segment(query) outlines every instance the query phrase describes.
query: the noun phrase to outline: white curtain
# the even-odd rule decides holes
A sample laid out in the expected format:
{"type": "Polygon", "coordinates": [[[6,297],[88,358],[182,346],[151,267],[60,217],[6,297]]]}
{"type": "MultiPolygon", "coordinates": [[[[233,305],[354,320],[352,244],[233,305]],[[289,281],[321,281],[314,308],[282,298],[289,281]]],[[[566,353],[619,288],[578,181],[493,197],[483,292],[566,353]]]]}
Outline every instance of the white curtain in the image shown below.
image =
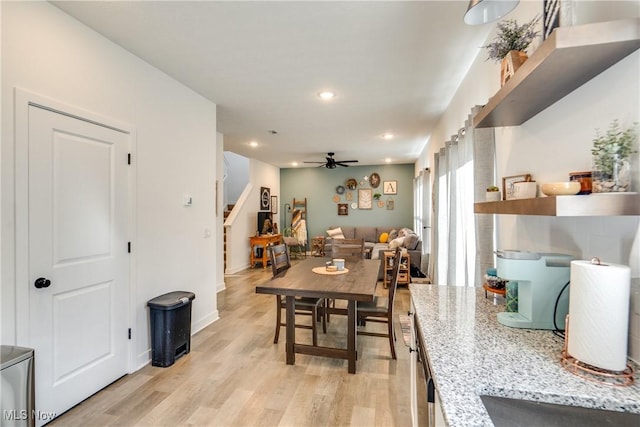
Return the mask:
{"type": "Polygon", "coordinates": [[[414,178],[414,230],[421,236],[422,244],[422,250],[421,265],[419,267],[423,272],[427,272],[431,250],[431,212],[430,170],[428,169],[421,170],[419,176],[414,178]]]}
{"type": "Polygon", "coordinates": [[[493,182],[495,155],[493,130],[479,130],[472,127],[472,117],[478,109],[474,109],[462,129],[434,156],[434,183],[433,188],[434,215],[433,219],[434,235],[432,261],[429,265],[429,274],[435,284],[463,286],[480,286],[487,258],[492,264],[493,242],[493,222],[474,214],[474,200],[483,201],[485,188],[493,182]]]}

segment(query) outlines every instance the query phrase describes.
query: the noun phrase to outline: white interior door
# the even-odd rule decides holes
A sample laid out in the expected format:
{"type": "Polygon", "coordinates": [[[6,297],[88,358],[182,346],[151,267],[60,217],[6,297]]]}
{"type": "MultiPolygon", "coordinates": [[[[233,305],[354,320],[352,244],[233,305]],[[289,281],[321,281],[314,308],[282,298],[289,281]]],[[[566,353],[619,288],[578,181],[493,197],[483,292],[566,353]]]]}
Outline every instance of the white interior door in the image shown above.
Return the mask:
{"type": "MultiPolygon", "coordinates": [[[[113,129],[34,106],[29,106],[29,127],[28,147],[29,253],[29,345],[35,349],[36,409],[42,413],[60,414],[123,375],[127,373],[129,313],[129,263],[127,246],[128,234],[128,190],[127,155],[129,147],[129,135],[113,129]]],[[[39,426],[48,420],[38,420],[39,426]]]]}

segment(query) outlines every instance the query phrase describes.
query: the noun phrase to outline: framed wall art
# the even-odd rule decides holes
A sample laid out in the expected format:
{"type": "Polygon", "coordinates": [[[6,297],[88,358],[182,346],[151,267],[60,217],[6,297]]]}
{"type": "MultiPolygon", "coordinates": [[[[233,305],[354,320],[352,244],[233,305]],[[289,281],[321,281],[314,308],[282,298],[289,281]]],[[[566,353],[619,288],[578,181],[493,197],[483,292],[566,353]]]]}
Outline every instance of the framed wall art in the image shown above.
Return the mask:
{"type": "Polygon", "coordinates": [[[338,215],[339,215],[343,216],[348,215],[348,204],[345,203],[341,203],[337,205],[338,207],[338,215]]]}
{"type": "MultiPolygon", "coordinates": [[[[543,40],[548,38],[554,29],[560,26],[560,0],[543,0],[543,40]]],[[[562,23],[562,25],[567,25],[567,23],[562,23]]]]}
{"type": "Polygon", "coordinates": [[[259,210],[265,211],[269,211],[271,206],[270,189],[271,188],[265,187],[261,187],[260,190],[260,208],[259,210]]]}
{"type": "Polygon", "coordinates": [[[395,181],[384,181],[383,184],[383,192],[385,195],[390,194],[388,195],[393,195],[397,194],[397,181],[393,180],[395,181]]]}
{"type": "Polygon", "coordinates": [[[358,189],[358,209],[372,209],[372,189],[368,188],[369,189],[358,189]]]}
{"type": "Polygon", "coordinates": [[[377,188],[380,184],[380,178],[379,174],[375,173],[372,173],[369,177],[369,182],[371,187],[373,188],[377,188]]]}
{"type": "Polygon", "coordinates": [[[531,181],[531,174],[521,174],[523,175],[518,175],[506,177],[502,177],[503,184],[503,188],[502,188],[504,200],[509,200],[514,198],[514,188],[513,184],[517,182],[527,182],[531,181]]]}
{"type": "Polygon", "coordinates": [[[274,195],[275,196],[271,196],[271,213],[273,214],[277,214],[278,212],[278,197],[274,195]]]}
{"type": "Polygon", "coordinates": [[[389,198],[386,203],[386,206],[387,210],[394,210],[395,204],[394,205],[394,200],[391,198],[389,198]]]}

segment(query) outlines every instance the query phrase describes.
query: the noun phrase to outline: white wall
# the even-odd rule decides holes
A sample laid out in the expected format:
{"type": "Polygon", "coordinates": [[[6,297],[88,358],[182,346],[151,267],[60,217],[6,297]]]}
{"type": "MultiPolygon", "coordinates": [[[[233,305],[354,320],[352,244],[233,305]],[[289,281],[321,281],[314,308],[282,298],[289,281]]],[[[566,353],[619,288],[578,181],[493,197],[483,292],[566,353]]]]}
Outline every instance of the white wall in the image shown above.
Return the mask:
{"type": "Polygon", "coordinates": [[[174,290],[190,290],[196,294],[193,309],[193,332],[218,319],[216,291],[216,242],[220,239],[215,222],[214,192],[216,175],[216,106],[212,103],[78,22],[47,2],[1,2],[2,14],[2,344],[24,343],[25,337],[16,337],[16,321],[24,307],[16,307],[16,287],[30,285],[16,282],[15,259],[14,176],[13,163],[14,125],[13,88],[18,87],[123,123],[129,123],[136,133],[134,160],[136,173],[136,210],[133,241],[133,284],[136,296],[133,301],[134,369],[148,361],[150,348],[146,302],[157,295],[174,290]],[[183,207],[183,193],[193,196],[193,207],[183,207]],[[205,229],[211,230],[211,238],[205,238],[205,229]]]}
{"type": "MultiPolygon", "coordinates": [[[[496,128],[497,174],[500,186],[500,177],[530,172],[538,182],[567,181],[569,172],[592,169],[590,151],[596,128],[606,129],[611,121],[617,118],[625,127],[640,121],[640,52],[637,51],[520,126],[496,128]]],[[[631,256],[633,240],[640,238],[640,221],[638,217],[565,218],[499,215],[497,219],[498,247],[524,250],[568,253],[584,260],[596,256],[608,262],[631,265],[636,278],[639,274],[637,251],[631,256]]],[[[430,166],[434,154],[462,125],[472,105],[484,105],[499,88],[499,64],[484,61],[487,53],[480,49],[477,58],[433,134],[417,165],[416,170],[430,166]]],[[[563,2],[574,6],[572,12],[575,24],[640,16],[640,2],[606,2],[563,2]]],[[[636,360],[640,360],[640,313],[640,286],[636,280],[632,296],[630,339],[629,354],[636,360]]],[[[541,2],[521,2],[514,12],[506,17],[524,23],[541,11],[541,2]]],[[[640,190],[637,157],[633,186],[634,191],[640,190]]],[[[493,32],[486,41],[492,41],[493,32]]]]}
{"type": "Polygon", "coordinates": [[[224,256],[219,256],[224,253],[224,225],[224,210],[225,212],[224,200],[226,200],[224,186],[224,137],[222,133],[217,133],[216,158],[217,201],[216,216],[216,248],[216,279],[216,289],[218,292],[226,288],[224,278],[224,256]]]}
{"type": "MultiPolygon", "coordinates": [[[[276,167],[254,159],[249,159],[249,169],[250,181],[245,190],[240,197],[236,206],[225,222],[227,229],[227,267],[225,273],[232,274],[250,267],[250,250],[249,237],[256,235],[257,221],[257,213],[260,207],[260,187],[269,187],[272,196],[277,196],[280,202],[280,170],[276,167]]],[[[273,217],[275,223],[279,223],[280,212],[273,217]]]]}
{"type": "Polygon", "coordinates": [[[245,157],[229,151],[225,151],[224,154],[224,161],[226,165],[226,170],[227,178],[224,183],[225,197],[226,203],[235,204],[249,182],[250,170],[249,159],[245,157]]]}

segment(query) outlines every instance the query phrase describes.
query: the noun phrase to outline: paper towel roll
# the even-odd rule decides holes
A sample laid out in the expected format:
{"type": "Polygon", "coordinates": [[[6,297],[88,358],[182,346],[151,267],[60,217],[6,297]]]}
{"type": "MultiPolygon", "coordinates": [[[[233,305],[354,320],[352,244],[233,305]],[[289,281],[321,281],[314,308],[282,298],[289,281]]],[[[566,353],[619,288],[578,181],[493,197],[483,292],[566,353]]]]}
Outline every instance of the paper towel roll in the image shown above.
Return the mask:
{"type": "Polygon", "coordinates": [[[589,261],[573,260],[571,264],[571,276],[569,307],[568,353],[578,360],[599,368],[620,372],[626,368],[630,290],[630,270],[628,266],[607,263],[595,264],[589,261]]]}

